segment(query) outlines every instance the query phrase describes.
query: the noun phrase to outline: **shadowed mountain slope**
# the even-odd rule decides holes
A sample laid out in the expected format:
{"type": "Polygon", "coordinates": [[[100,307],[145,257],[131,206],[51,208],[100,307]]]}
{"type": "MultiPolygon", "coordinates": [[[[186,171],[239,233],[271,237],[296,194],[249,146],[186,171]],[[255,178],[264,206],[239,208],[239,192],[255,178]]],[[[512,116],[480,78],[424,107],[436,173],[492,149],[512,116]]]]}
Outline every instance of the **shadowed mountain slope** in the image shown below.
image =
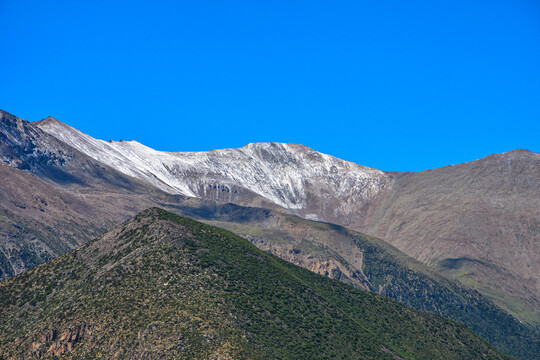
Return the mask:
{"type": "Polygon", "coordinates": [[[502,359],[509,358],[498,352],[463,326],[431,314],[412,310],[380,296],[361,291],[290,264],[258,249],[243,239],[226,231],[156,209],[150,209],[87,245],[13,278],[0,283],[0,354],[6,358],[51,357],[164,358],[298,358],[435,359],[502,359]]]}

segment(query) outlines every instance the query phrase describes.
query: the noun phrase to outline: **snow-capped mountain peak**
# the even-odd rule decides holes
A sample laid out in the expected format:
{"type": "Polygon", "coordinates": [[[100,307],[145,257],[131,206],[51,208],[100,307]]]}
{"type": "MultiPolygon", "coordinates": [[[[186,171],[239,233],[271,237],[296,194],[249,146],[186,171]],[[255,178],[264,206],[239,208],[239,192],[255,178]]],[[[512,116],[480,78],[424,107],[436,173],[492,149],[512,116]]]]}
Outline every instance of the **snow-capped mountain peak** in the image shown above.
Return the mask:
{"type": "Polygon", "coordinates": [[[96,139],[51,117],[34,124],[46,132],[89,156],[126,174],[149,182],[163,190],[170,193],[244,204],[270,203],[289,210],[300,210],[307,211],[311,207],[328,207],[325,199],[340,198],[339,205],[331,210],[335,216],[347,208],[360,205],[378,194],[385,189],[390,181],[388,175],[381,171],[369,168],[321,153],[302,145],[269,142],[263,143],[251,143],[237,149],[226,149],[201,152],[165,152],[152,149],[136,141],[105,141],[96,139]]]}

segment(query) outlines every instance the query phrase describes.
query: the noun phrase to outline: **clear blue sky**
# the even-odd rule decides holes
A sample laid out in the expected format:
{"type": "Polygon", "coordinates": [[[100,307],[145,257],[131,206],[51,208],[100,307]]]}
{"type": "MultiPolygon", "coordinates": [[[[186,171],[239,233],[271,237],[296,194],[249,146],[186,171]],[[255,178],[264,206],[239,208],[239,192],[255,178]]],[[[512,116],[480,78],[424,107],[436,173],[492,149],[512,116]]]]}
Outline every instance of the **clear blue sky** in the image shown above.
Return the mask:
{"type": "Polygon", "coordinates": [[[540,153],[540,2],[536,0],[394,1],[56,1],[0,0],[0,69],[1,73],[0,108],[32,122],[50,115],[100,139],[134,139],[159,150],[193,151],[242,146],[249,142],[271,141],[299,143],[341,158],[384,170],[415,171],[468,161],[494,153],[523,147],[540,153]]]}

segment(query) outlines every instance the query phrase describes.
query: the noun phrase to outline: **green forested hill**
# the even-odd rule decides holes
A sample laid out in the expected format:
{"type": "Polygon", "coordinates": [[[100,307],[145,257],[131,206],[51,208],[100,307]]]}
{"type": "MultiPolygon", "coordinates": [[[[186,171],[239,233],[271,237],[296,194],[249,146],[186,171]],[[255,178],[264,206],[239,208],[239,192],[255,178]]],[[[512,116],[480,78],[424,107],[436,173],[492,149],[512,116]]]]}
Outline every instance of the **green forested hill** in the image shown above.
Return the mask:
{"type": "Polygon", "coordinates": [[[224,230],[213,227],[154,208],[143,212],[114,230],[76,250],[6,281],[0,283],[0,356],[7,359],[23,359],[35,357],[145,359],[161,358],[212,359],[336,359],[508,359],[462,325],[429,313],[413,310],[381,296],[359,290],[288,263],[258,249],[245,240],[224,230]]]}
{"type": "Polygon", "coordinates": [[[540,331],[532,326],[522,323],[489,301],[479,293],[443,276],[427,266],[406,255],[382,240],[332,224],[312,221],[289,215],[269,211],[267,216],[246,221],[238,220],[243,216],[237,215],[234,221],[202,221],[229,230],[249,240],[260,249],[274,254],[287,261],[362,289],[368,290],[388,297],[412,308],[432,312],[464,324],[476,334],[482,337],[495,347],[504,352],[523,359],[540,360],[540,331]]]}

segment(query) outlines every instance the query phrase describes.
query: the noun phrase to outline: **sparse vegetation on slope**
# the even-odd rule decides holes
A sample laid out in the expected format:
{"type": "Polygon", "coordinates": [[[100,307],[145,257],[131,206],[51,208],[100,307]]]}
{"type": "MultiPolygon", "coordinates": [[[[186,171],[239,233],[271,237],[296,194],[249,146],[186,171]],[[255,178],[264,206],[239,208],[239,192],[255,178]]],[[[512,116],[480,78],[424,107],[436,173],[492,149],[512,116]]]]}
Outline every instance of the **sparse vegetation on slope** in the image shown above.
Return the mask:
{"type": "Polygon", "coordinates": [[[466,324],[472,331],[486,339],[493,345],[505,352],[524,359],[536,359],[540,351],[540,334],[533,327],[523,324],[489,301],[479,293],[444,277],[381,240],[332,224],[311,221],[288,215],[269,212],[266,217],[258,221],[217,222],[213,221],[208,223],[225,228],[249,240],[261,249],[272,253],[290,262],[363,289],[379,293],[413,308],[433,312],[440,315],[466,324]]]}
{"type": "Polygon", "coordinates": [[[150,209],[87,245],[13,278],[0,283],[0,354],[6,358],[50,357],[81,358],[262,358],[322,359],[327,358],[402,359],[503,359],[507,358],[462,325],[431,314],[412,310],[381,296],[358,290],[340,282],[312,273],[259,250],[243,239],[226,231],[157,209],[150,209]]]}

